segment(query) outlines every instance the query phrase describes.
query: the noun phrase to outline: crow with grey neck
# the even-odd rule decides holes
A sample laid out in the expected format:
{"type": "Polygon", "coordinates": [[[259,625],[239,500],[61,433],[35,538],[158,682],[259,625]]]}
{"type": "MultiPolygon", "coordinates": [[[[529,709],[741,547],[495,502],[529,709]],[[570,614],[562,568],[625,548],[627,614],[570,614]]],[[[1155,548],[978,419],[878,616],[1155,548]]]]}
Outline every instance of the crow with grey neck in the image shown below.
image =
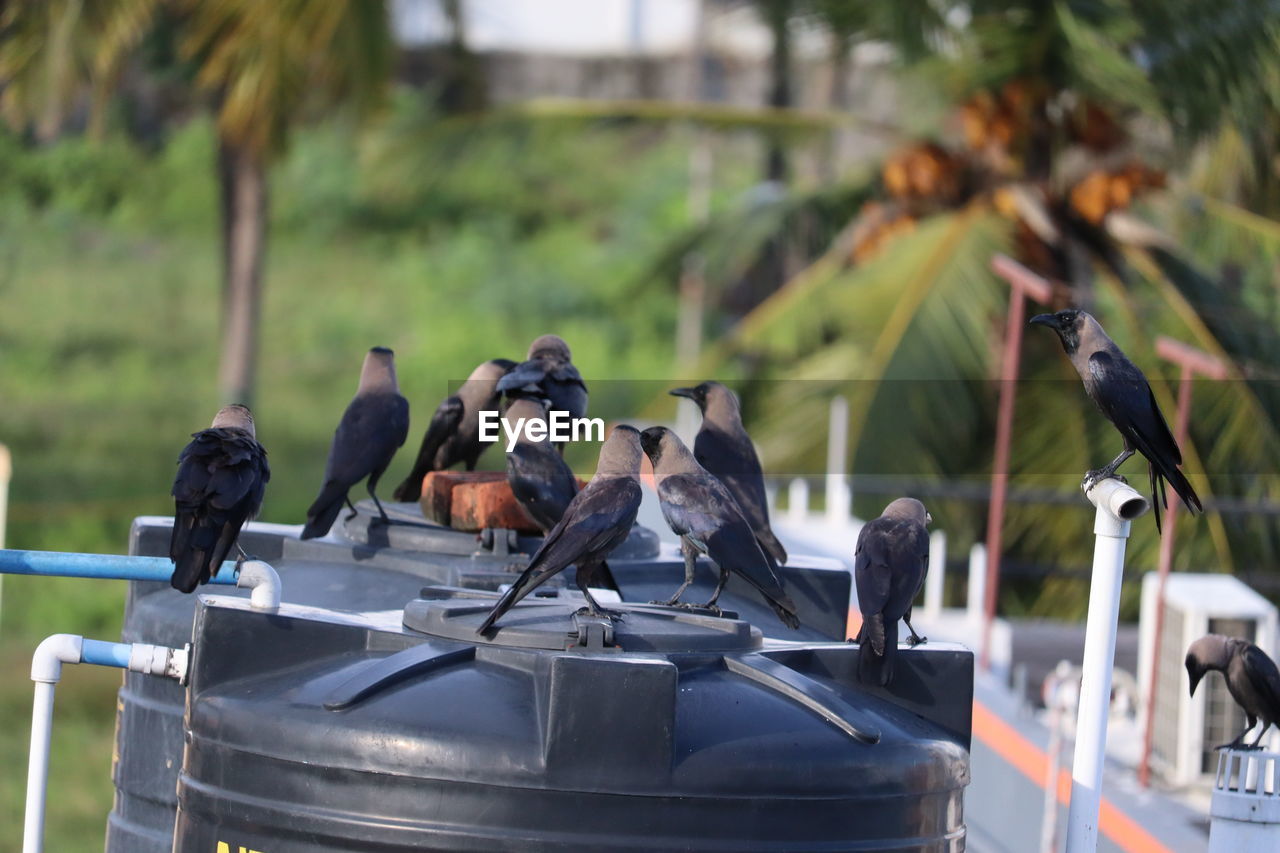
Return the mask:
{"type": "Polygon", "coordinates": [[[911,498],[899,498],[890,503],[879,517],[866,523],[860,531],[855,551],[855,583],[863,622],[857,640],[860,646],[859,679],[864,683],[886,685],[892,680],[898,637],[898,619],[904,619],[910,631],[912,645],[924,642],[911,625],[912,603],[922,587],[928,569],[929,539],[926,526],[932,519],[921,502],[911,498]]]}
{"type": "Polygon", "coordinates": [[[700,465],[689,450],[672,431],[664,427],[651,427],[640,434],[641,445],[652,462],[661,510],[671,529],[680,537],[685,561],[685,580],[667,604],[674,607],[694,578],[697,554],[706,554],[719,569],[719,580],[711,599],[700,607],[714,610],[731,572],[737,572],[758,591],[784,624],[794,629],[800,625],[795,605],[785,591],[771,558],[761,548],[750,525],[736,501],[722,482],[700,465]]]}
{"type": "Polygon", "coordinates": [[[1157,529],[1161,527],[1161,506],[1166,505],[1164,483],[1168,482],[1191,512],[1203,511],[1201,503],[1191,485],[1178,467],[1182,462],[1181,452],[1159,408],[1143,373],[1107,335],[1098,322],[1085,311],[1070,309],[1033,317],[1029,323],[1048,326],[1056,332],[1071,363],[1083,381],[1087,395],[1122,435],[1123,451],[1105,467],[1087,472],[1083,485],[1087,489],[1100,480],[1114,476],[1116,469],[1137,451],[1148,460],[1148,472],[1157,529]]]}
{"type": "Polygon", "coordinates": [[[480,440],[479,411],[498,409],[499,393],[496,385],[516,363],[506,359],[493,359],[476,367],[454,395],[448,397],[438,405],[425,434],[412,471],[395,490],[394,496],[397,501],[416,501],[420,498],[424,476],[429,472],[445,470],[462,461],[468,471],[474,470],[479,456],[494,442],[480,440]]]}
{"type": "Polygon", "coordinates": [[[572,364],[570,350],[566,342],[556,335],[542,335],[530,345],[526,361],[516,366],[499,381],[497,389],[510,397],[533,396],[547,399],[552,410],[567,412],[572,419],[585,416],[588,403],[588,391],[576,367],[572,364]]]}
{"type": "Polygon", "coordinates": [[[375,346],[366,354],[356,394],[344,413],[334,435],[326,466],[323,485],[317,498],[308,510],[306,524],[300,538],[308,539],[324,536],[330,529],[344,503],[355,513],[348,495],[349,489],[367,478],[367,488],[384,523],[391,523],[375,493],[377,482],[407,437],[409,424],[409,403],[398,391],[393,350],[375,346]]]}
{"type": "Polygon", "coordinates": [[[220,409],[209,428],[193,434],[192,440],[179,455],[177,473],[171,493],[175,500],[175,516],[169,553],[175,565],[170,585],[187,594],[214,576],[236,542],[242,526],[259,512],[270,473],[266,451],[256,440],[253,417],[249,409],[240,405],[230,405],[220,409]]]}
{"type": "Polygon", "coordinates": [[[571,500],[561,519],[547,534],[525,570],[496,604],[478,630],[482,635],[518,602],[547,580],[570,565],[576,565],[576,582],[588,604],[580,612],[613,618],[618,614],[601,609],[588,590],[598,571],[607,571],[606,557],[628,537],[636,519],[642,496],[639,475],[642,454],[637,431],[630,426],[620,425],[615,427],[601,449],[597,470],[591,481],[571,500]]]}
{"type": "Polygon", "coordinates": [[[669,394],[692,399],[699,407],[704,418],[694,443],[694,457],[701,466],[721,480],[733,496],[753,530],[760,545],[778,564],[786,564],[787,552],[771,529],[762,468],[750,437],[743,426],[738,396],[719,382],[709,381],[693,387],[672,389],[669,394]]]}
{"type": "MultiPolygon", "coordinates": [[[[549,441],[535,441],[529,438],[527,429],[522,429],[518,434],[515,446],[506,455],[507,478],[513,493],[524,511],[545,534],[555,527],[578,491],[577,479],[560,454],[549,441]]],[[[545,420],[547,408],[546,401],[530,398],[517,398],[509,406],[503,418],[513,422],[524,419],[526,423],[545,420]]]]}
{"type": "Polygon", "coordinates": [[[1280,726],[1280,672],[1271,658],[1254,645],[1240,639],[1213,634],[1197,639],[1189,648],[1185,660],[1190,683],[1190,695],[1193,696],[1200,681],[1209,671],[1218,671],[1224,676],[1229,693],[1245,712],[1247,725],[1236,739],[1217,748],[1241,748],[1246,734],[1261,720],[1263,724],[1255,740],[1246,748],[1257,749],[1271,725],[1280,726]]]}

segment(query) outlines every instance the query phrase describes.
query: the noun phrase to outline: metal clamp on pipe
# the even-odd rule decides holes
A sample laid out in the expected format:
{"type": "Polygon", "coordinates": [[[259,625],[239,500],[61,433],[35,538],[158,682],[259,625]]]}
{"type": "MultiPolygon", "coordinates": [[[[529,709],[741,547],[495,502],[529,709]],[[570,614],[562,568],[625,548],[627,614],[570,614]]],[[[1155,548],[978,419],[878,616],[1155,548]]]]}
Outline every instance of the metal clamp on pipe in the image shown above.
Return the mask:
{"type": "Polygon", "coordinates": [[[1096,851],[1103,771],[1124,557],[1132,520],[1146,513],[1150,508],[1149,501],[1121,479],[1112,477],[1089,484],[1085,494],[1096,507],[1094,530],[1096,538],[1091,577],[1081,689],[1079,698],[1071,793],[1068,815],[1066,850],[1070,853],[1092,853],[1096,851]]]}
{"type": "MultiPolygon", "coordinates": [[[[61,678],[63,664],[84,664],[108,666],[185,681],[189,656],[188,648],[178,649],[148,644],[130,644],[88,640],[76,635],[56,634],[48,637],[39,644],[32,658],[31,677],[35,684],[22,853],[40,853],[43,849],[43,832],[53,708],[56,684],[61,678]]],[[[275,596],[278,604],[278,582],[275,596]]]]}

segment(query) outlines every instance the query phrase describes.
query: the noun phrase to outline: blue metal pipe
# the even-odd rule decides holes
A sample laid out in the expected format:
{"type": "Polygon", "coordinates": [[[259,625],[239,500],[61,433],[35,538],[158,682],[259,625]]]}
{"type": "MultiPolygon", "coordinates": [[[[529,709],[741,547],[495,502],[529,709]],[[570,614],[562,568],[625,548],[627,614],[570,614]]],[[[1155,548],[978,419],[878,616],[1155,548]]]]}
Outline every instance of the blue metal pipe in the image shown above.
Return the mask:
{"type": "MultiPolygon", "coordinates": [[[[128,556],[0,549],[0,573],[45,576],[54,576],[168,582],[174,570],[174,562],[164,557],[128,556]]],[[[210,579],[210,584],[235,585],[237,578],[236,564],[232,561],[223,562],[217,575],[210,579]]]]}
{"type": "Polygon", "coordinates": [[[130,660],[132,646],[128,644],[85,639],[82,644],[81,663],[122,668],[127,668],[130,660]]]}

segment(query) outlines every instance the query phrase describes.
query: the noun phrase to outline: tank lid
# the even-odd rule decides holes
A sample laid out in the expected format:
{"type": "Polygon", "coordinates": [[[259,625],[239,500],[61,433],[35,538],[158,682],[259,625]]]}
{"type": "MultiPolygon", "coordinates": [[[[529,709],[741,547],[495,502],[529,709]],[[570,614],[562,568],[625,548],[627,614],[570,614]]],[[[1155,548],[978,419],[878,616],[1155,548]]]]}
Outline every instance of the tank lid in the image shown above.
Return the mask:
{"type": "Polygon", "coordinates": [[[632,603],[611,603],[608,608],[622,617],[612,620],[580,614],[581,599],[532,597],[517,605],[483,636],[476,631],[497,600],[498,594],[429,586],[422,590],[421,597],[406,604],[403,621],[405,628],[441,638],[481,645],[552,650],[577,649],[603,651],[654,652],[720,652],[756,649],[762,645],[762,632],[727,610],[719,617],[709,611],[632,603]]]}

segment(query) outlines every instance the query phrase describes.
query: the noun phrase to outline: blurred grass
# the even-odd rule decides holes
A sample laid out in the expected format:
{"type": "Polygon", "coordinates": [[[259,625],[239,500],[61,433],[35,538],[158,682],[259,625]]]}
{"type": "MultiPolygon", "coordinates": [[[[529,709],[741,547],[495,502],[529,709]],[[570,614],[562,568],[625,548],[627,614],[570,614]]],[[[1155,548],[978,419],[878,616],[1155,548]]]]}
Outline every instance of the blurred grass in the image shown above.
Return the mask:
{"type": "MultiPolygon", "coordinates": [[[[656,252],[686,221],[687,147],[676,137],[605,123],[478,124],[442,139],[417,137],[424,117],[402,104],[411,119],[359,141],[338,125],[304,131],[272,177],[272,227],[267,269],[256,420],[274,470],[261,517],[267,521],[300,522],[318,484],[333,427],[354,390],[363,353],[372,344],[394,347],[403,391],[412,404],[412,436],[383,481],[389,488],[404,474],[434,405],[478,362],[496,356],[520,359],[530,339],[551,330],[566,337],[586,378],[670,376],[674,299],[651,299],[619,311],[656,252]]],[[[117,553],[125,551],[130,521],[139,514],[172,514],[168,493],[178,450],[215,412],[220,289],[212,140],[208,123],[194,120],[150,156],[116,140],[96,146],[74,138],[40,150],[0,135],[0,440],[13,451],[9,547],[117,553]]],[[[57,579],[5,577],[0,630],[0,852],[18,850],[30,712],[29,658],[40,637],[60,631],[113,640],[119,633],[124,584],[57,579]]],[[[111,793],[109,769],[117,672],[70,668],[58,692],[47,847],[59,851],[100,850],[111,793]]],[[[753,157],[724,159],[718,167],[716,205],[734,203],[755,170],[753,157]]],[[[613,382],[605,393],[619,414],[654,391],[613,382]]],[[[595,459],[570,458],[589,475],[595,459]]]]}

